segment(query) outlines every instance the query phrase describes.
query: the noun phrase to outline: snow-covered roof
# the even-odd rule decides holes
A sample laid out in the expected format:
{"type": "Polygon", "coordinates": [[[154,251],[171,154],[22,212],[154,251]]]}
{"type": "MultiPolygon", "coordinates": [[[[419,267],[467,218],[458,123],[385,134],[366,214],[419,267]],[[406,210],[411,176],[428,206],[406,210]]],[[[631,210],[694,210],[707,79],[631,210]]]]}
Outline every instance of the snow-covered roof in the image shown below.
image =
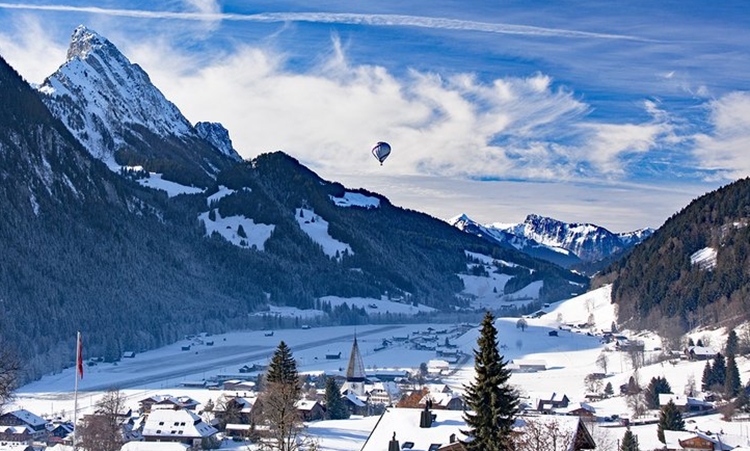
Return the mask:
{"type": "Polygon", "coordinates": [[[198,415],[191,411],[185,410],[157,409],[150,413],[144,425],[143,434],[144,437],[197,438],[209,437],[218,432],[218,430],[204,422],[198,415]]]}
{"type": "Polygon", "coordinates": [[[406,442],[413,442],[412,450],[428,450],[432,444],[448,445],[452,435],[458,440],[465,440],[466,436],[460,431],[466,427],[462,411],[452,411],[442,410],[436,413],[436,418],[430,428],[419,428],[422,409],[404,408],[391,408],[386,409],[380,418],[361,451],[381,451],[389,449],[388,445],[394,435],[402,447],[406,442]]]}
{"type": "Polygon", "coordinates": [[[122,446],[121,451],[185,451],[189,449],[189,445],[177,442],[152,442],[133,441],[126,443],[122,446]]]}
{"type": "MultiPolygon", "coordinates": [[[[455,440],[462,441],[468,438],[462,431],[467,428],[463,415],[464,411],[439,410],[430,412],[435,415],[435,419],[429,428],[420,428],[420,420],[422,409],[389,407],[381,416],[366,442],[360,451],[380,451],[387,450],[389,442],[395,437],[402,449],[405,442],[413,442],[412,450],[427,451],[433,445],[440,445],[436,448],[451,444],[451,436],[455,440]]],[[[560,434],[569,435],[572,443],[581,423],[579,417],[573,416],[565,416],[550,415],[546,416],[518,417],[514,425],[514,430],[522,434],[531,423],[537,423],[542,430],[554,429],[560,434]]]]}
{"type": "Polygon", "coordinates": [[[696,355],[709,356],[715,356],[717,353],[717,351],[710,347],[698,346],[690,346],[692,347],[688,347],[688,352],[696,355]]]}
{"type": "Polygon", "coordinates": [[[319,404],[318,401],[313,400],[301,399],[302,400],[298,400],[295,404],[295,406],[298,410],[307,411],[312,410],[315,405],[315,404],[319,404]]]}
{"type": "Polygon", "coordinates": [[[676,394],[667,394],[659,393],[659,403],[661,407],[669,403],[670,399],[677,407],[694,406],[710,406],[711,403],[692,397],[688,397],[684,395],[676,394]]]}
{"type": "Polygon", "coordinates": [[[14,416],[26,424],[31,426],[34,428],[45,425],[47,422],[46,420],[38,416],[27,410],[24,409],[14,410],[15,411],[8,412],[8,414],[14,416]]]}
{"type": "Polygon", "coordinates": [[[22,434],[26,432],[30,434],[34,432],[30,427],[23,425],[25,426],[0,426],[0,432],[5,434],[9,433],[14,434],[22,434]]]}

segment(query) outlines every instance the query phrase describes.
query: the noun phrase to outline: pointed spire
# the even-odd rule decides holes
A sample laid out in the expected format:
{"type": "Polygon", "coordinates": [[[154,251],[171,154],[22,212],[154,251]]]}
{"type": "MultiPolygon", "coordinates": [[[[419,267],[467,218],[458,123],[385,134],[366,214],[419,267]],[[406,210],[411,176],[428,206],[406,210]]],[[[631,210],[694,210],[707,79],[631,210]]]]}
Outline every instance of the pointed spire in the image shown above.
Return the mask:
{"type": "Polygon", "coordinates": [[[355,332],[354,340],[351,352],[346,375],[347,381],[365,381],[365,373],[363,361],[359,349],[356,334],[355,332]]]}

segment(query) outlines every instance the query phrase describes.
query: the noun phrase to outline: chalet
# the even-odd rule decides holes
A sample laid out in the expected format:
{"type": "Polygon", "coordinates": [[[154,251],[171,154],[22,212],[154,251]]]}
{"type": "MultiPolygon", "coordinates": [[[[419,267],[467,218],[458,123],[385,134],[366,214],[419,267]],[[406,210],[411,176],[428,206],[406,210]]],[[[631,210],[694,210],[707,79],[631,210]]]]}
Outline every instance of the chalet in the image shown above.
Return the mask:
{"type": "Polygon", "coordinates": [[[168,395],[154,395],[139,401],[140,408],[141,412],[147,413],[151,411],[154,405],[165,406],[174,409],[180,409],[195,410],[199,403],[198,401],[187,396],[175,397],[168,395]]]}
{"type": "Polygon", "coordinates": [[[556,330],[551,330],[548,332],[548,336],[552,336],[557,337],[558,335],[558,331],[556,330]]]}
{"type": "Polygon", "coordinates": [[[570,404],[565,408],[559,409],[555,412],[567,415],[576,416],[590,420],[594,420],[596,413],[596,409],[588,403],[582,403],[574,403],[570,404]]]}
{"type": "Polygon", "coordinates": [[[255,403],[253,399],[242,397],[232,397],[226,398],[223,402],[217,403],[218,406],[213,410],[216,418],[228,424],[251,424],[252,422],[253,411],[255,403]]]}
{"type": "Polygon", "coordinates": [[[507,365],[507,369],[513,372],[525,373],[543,371],[547,369],[545,361],[541,360],[534,360],[514,359],[507,365]]]}
{"type": "Polygon", "coordinates": [[[73,432],[74,428],[73,424],[68,422],[57,421],[46,425],[47,433],[47,443],[60,443],[73,432]]]}
{"type": "Polygon", "coordinates": [[[323,406],[318,401],[314,400],[308,400],[304,399],[302,400],[298,400],[295,404],[295,406],[304,421],[315,421],[324,419],[325,415],[325,410],[323,406]]]}
{"type": "Polygon", "coordinates": [[[341,359],[341,354],[343,354],[339,351],[338,353],[327,353],[325,356],[326,360],[336,360],[341,359]]]}
{"type": "Polygon", "coordinates": [[[429,400],[431,408],[438,410],[463,410],[464,406],[463,398],[460,394],[451,392],[440,392],[436,393],[430,392],[418,402],[420,406],[426,406],[429,400]]]}
{"type": "Polygon", "coordinates": [[[46,427],[47,421],[40,417],[24,409],[16,410],[0,415],[0,426],[27,426],[35,440],[43,437],[46,433],[46,427]]]}
{"type": "Polygon", "coordinates": [[[349,411],[352,415],[367,415],[369,412],[369,406],[367,398],[360,397],[351,392],[347,391],[346,393],[343,393],[343,399],[346,406],[349,411]]]}
{"type": "Polygon", "coordinates": [[[23,426],[0,426],[0,443],[4,444],[23,445],[31,445],[35,439],[34,431],[24,424],[23,426]]]}
{"type": "Polygon", "coordinates": [[[700,346],[691,346],[687,348],[686,353],[690,360],[710,360],[715,358],[718,353],[713,348],[700,346]]]}
{"type": "Polygon", "coordinates": [[[744,444],[744,440],[740,437],[736,437],[723,434],[712,434],[711,432],[691,431],[673,431],[665,430],[664,435],[666,444],[664,449],[671,451],[681,451],[685,450],[696,451],[706,450],[707,451],[726,451],[734,449],[741,444],[744,444]]]}
{"type": "Polygon", "coordinates": [[[154,442],[130,441],[123,445],[120,451],[187,451],[191,448],[188,444],[173,442],[154,442]]]}
{"type": "MultiPolygon", "coordinates": [[[[467,439],[464,432],[467,428],[463,411],[442,410],[434,413],[426,409],[396,408],[386,408],[360,451],[382,451],[392,449],[406,450],[408,449],[430,451],[466,451],[461,442],[467,439]]],[[[554,422],[561,442],[566,441],[573,444],[566,449],[576,451],[594,449],[595,443],[583,422],[578,417],[566,416],[552,416],[524,417],[517,417],[513,430],[513,435],[523,440],[524,434],[534,434],[538,431],[551,429],[554,422]]]]}
{"type": "Polygon", "coordinates": [[[126,351],[124,352],[123,353],[122,358],[135,358],[136,354],[136,352],[134,351],[126,351]]]}
{"type": "Polygon", "coordinates": [[[237,379],[224,381],[223,386],[224,390],[233,391],[254,391],[256,388],[256,383],[252,381],[241,380],[237,379]]]}
{"type": "Polygon", "coordinates": [[[567,408],[570,399],[565,395],[554,392],[538,392],[536,393],[530,393],[529,409],[532,410],[544,413],[549,413],[554,409],[567,408]]]}
{"type": "Polygon", "coordinates": [[[182,409],[176,410],[162,406],[153,409],[148,416],[145,422],[142,433],[144,440],[148,442],[177,442],[192,445],[195,440],[201,440],[213,438],[218,430],[206,423],[194,412],[182,409]]]}
{"type": "Polygon", "coordinates": [[[694,398],[683,395],[671,394],[659,394],[659,404],[661,408],[672,401],[681,413],[696,412],[703,412],[711,410],[714,408],[713,403],[694,398]]]}

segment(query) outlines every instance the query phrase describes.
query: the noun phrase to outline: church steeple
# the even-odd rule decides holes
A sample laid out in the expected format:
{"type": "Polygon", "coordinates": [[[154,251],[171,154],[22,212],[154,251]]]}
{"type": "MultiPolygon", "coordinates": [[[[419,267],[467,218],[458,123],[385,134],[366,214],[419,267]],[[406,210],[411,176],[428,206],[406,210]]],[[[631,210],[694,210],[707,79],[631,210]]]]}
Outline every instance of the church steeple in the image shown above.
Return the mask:
{"type": "Polygon", "coordinates": [[[346,375],[347,384],[355,393],[360,395],[364,393],[365,371],[363,361],[359,349],[357,339],[355,334],[346,375]]]}

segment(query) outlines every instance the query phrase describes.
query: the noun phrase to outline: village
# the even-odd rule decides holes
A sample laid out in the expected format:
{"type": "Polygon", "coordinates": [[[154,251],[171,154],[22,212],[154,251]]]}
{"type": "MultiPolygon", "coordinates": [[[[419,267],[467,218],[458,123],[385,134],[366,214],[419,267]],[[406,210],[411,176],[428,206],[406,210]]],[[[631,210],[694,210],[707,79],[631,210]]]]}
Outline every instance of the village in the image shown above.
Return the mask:
{"type": "MultiPolygon", "coordinates": [[[[663,351],[661,343],[648,337],[634,337],[612,330],[610,316],[595,312],[601,319],[590,325],[587,320],[559,322],[561,314],[568,318],[576,307],[560,305],[537,318],[507,318],[498,320],[501,340],[500,348],[519,394],[519,413],[515,429],[520,434],[559,435],[569,446],[563,449],[616,449],[626,429],[638,433],[642,449],[698,449],[740,449],[747,444],[746,434],[727,432],[744,417],[717,428],[700,426],[702,419],[716,420],[728,403],[718,396],[700,389],[700,371],[720,353],[721,346],[705,345],[702,341],[675,351],[663,351]],[[666,377],[672,385],[672,393],[659,393],[656,409],[630,406],[633,374],[644,393],[652,377],[666,377]],[[665,444],[655,440],[659,408],[674,403],[690,426],[686,431],[667,431],[665,444]],[[693,392],[687,391],[691,378],[693,392]]],[[[320,449],[387,450],[397,440],[402,450],[457,450],[465,431],[463,389],[473,372],[471,354],[477,338],[477,325],[461,324],[452,326],[412,326],[387,337],[369,336],[365,330],[352,338],[346,351],[321,351],[322,347],[301,353],[303,388],[295,407],[314,441],[314,431],[339,431],[335,425],[361,423],[357,438],[341,446],[333,432],[323,434],[315,442],[320,449]],[[350,420],[333,420],[328,413],[325,385],[326,375],[334,379],[350,420]],[[384,365],[383,355],[393,362],[420,356],[409,365],[384,365]],[[318,365],[326,369],[310,371],[318,365]]],[[[127,401],[118,415],[125,451],[243,447],[252,450],[264,433],[256,412],[267,364],[256,361],[234,367],[234,371],[219,371],[204,378],[185,377],[164,388],[120,392],[127,401]]],[[[34,395],[20,395],[14,405],[0,416],[0,450],[68,449],[74,441],[70,409],[56,415],[23,407],[34,395]]],[[[222,346],[217,337],[188,337],[173,355],[195,355],[195,351],[222,346]]],[[[296,331],[257,332],[268,339],[303,337],[310,329],[296,331]]],[[[91,400],[78,419],[81,426],[97,416],[97,403],[91,400]]],[[[146,356],[128,352],[119,365],[119,369],[146,356]]],[[[86,370],[96,371],[104,364],[88,359],[86,370]]]]}

